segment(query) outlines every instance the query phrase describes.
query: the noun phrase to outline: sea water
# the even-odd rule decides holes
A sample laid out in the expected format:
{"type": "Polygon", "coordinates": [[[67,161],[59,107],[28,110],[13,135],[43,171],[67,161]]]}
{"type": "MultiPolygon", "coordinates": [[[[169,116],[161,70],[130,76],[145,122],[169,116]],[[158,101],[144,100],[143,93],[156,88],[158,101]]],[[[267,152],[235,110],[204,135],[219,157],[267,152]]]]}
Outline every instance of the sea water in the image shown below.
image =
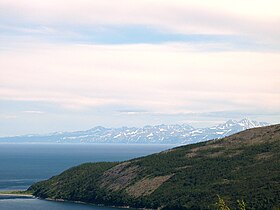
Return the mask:
{"type": "MultiPolygon", "coordinates": [[[[56,175],[69,168],[86,162],[113,161],[121,161],[162,151],[175,146],[173,145],[136,145],[114,144],[0,144],[0,191],[13,190],[25,190],[32,184],[38,181],[50,178],[52,176],[56,175]]],[[[46,201],[35,199],[24,199],[20,198],[12,199],[5,199],[0,197],[0,210],[31,210],[52,209],[56,210],[89,209],[100,209],[101,207],[69,203],[62,203],[46,201]]],[[[102,210],[109,209],[102,206],[102,210]]]]}
{"type": "Polygon", "coordinates": [[[48,201],[37,199],[20,199],[22,198],[16,199],[18,198],[12,199],[1,199],[1,195],[0,198],[0,210],[114,210],[117,208],[104,207],[100,207],[92,205],[79,204],[67,202],[60,202],[48,201]]]}

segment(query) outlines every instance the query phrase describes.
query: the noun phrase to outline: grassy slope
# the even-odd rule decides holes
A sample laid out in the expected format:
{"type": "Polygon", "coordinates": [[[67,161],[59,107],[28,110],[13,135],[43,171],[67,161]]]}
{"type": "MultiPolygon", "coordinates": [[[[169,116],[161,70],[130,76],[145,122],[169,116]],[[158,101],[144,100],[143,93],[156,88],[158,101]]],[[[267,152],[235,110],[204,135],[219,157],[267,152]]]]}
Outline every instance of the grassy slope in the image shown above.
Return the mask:
{"type": "Polygon", "coordinates": [[[112,205],[128,205],[136,207],[144,207],[155,208],[160,207],[168,209],[211,209],[217,194],[225,198],[231,207],[235,207],[234,201],[238,199],[245,199],[249,208],[262,209],[270,209],[279,207],[280,201],[280,125],[264,127],[248,130],[222,139],[184,146],[156,154],[120,163],[88,163],[68,170],[46,181],[40,182],[30,187],[34,195],[44,198],[74,200],[112,205]]]}

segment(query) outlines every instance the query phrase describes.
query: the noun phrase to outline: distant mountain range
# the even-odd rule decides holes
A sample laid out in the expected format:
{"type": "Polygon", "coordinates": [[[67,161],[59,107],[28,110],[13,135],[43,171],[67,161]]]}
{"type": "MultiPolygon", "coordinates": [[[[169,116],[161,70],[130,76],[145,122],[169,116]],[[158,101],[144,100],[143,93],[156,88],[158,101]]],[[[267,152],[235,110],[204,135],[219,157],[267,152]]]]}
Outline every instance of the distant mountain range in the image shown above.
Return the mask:
{"type": "Polygon", "coordinates": [[[21,143],[114,143],[137,144],[187,144],[225,137],[250,128],[260,127],[270,125],[265,122],[252,121],[246,118],[239,121],[234,120],[230,120],[222,124],[205,128],[195,128],[187,124],[177,125],[165,125],[145,126],[141,128],[133,127],[107,128],[99,126],[85,131],[67,132],[59,132],[42,135],[28,135],[9,137],[1,137],[0,142],[21,143]]]}

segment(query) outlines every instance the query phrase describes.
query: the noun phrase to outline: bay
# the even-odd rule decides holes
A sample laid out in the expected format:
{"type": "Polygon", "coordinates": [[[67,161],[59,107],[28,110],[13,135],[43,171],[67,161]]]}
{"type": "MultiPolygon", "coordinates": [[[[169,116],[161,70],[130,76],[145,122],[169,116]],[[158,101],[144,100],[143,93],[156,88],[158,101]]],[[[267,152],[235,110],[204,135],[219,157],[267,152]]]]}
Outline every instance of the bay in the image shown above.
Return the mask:
{"type": "Polygon", "coordinates": [[[91,205],[82,204],[66,202],[59,202],[49,201],[37,199],[20,199],[22,198],[16,199],[1,199],[0,197],[0,210],[115,210],[119,208],[102,207],[91,205]]]}
{"type": "MultiPolygon", "coordinates": [[[[115,161],[122,161],[159,152],[175,146],[173,145],[137,145],[115,144],[0,144],[0,191],[15,190],[25,190],[32,184],[38,181],[50,178],[52,176],[56,175],[69,168],[86,162],[115,161]]],[[[35,199],[24,199],[20,198],[10,199],[0,199],[0,210],[33,210],[50,209],[58,210],[75,209],[100,209],[105,210],[111,208],[62,202],[64,203],[47,201],[35,199]]]]}

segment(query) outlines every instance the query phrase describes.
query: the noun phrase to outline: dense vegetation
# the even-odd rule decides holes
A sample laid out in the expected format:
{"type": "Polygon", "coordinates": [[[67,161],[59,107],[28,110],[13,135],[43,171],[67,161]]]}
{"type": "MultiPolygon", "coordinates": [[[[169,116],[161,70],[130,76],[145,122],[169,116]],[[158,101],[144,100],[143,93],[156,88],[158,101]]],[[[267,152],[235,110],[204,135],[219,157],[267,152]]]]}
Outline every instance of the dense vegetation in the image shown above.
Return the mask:
{"type": "Polygon", "coordinates": [[[59,175],[33,185],[29,188],[35,196],[45,198],[71,200],[112,205],[169,209],[218,209],[214,202],[219,194],[231,209],[238,208],[237,200],[244,200],[246,204],[246,209],[280,209],[280,125],[266,127],[247,130],[225,138],[196,144],[179,147],[160,153],[119,163],[88,163],[70,169],[59,175]]]}

